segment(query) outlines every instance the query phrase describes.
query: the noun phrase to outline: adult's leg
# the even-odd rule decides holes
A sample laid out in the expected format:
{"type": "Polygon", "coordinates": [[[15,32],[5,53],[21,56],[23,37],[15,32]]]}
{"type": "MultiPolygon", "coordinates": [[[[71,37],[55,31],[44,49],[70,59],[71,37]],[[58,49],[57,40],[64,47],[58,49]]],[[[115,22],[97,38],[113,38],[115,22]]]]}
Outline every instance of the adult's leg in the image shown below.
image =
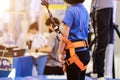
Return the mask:
{"type": "Polygon", "coordinates": [[[113,47],[114,41],[114,31],[113,18],[113,9],[111,9],[110,13],[111,17],[110,22],[110,34],[109,32],[110,36],[110,41],[108,45],[107,44],[107,48],[105,54],[105,77],[110,78],[112,78],[112,74],[113,70],[112,72],[113,65],[112,67],[113,63],[113,57],[114,49],[113,51],[114,47],[113,49],[114,45],[113,47]]]}
{"type": "Polygon", "coordinates": [[[109,34],[110,30],[110,17],[111,19],[110,15],[111,17],[110,13],[109,15],[111,8],[103,8],[105,9],[98,10],[97,13],[97,37],[98,35],[97,43],[97,47],[94,54],[94,64],[93,64],[96,70],[94,71],[98,73],[98,77],[100,77],[104,76],[104,64],[105,52],[108,42],[109,44],[110,38],[109,39],[110,35],[110,32],[109,34]]]}

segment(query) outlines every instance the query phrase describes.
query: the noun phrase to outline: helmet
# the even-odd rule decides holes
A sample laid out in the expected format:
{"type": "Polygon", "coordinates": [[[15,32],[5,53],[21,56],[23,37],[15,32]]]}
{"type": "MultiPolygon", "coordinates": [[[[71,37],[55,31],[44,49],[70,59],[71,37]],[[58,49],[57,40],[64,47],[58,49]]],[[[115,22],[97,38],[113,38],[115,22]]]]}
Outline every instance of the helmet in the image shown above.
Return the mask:
{"type": "Polygon", "coordinates": [[[73,4],[83,3],[85,0],[64,0],[66,3],[73,4]]]}

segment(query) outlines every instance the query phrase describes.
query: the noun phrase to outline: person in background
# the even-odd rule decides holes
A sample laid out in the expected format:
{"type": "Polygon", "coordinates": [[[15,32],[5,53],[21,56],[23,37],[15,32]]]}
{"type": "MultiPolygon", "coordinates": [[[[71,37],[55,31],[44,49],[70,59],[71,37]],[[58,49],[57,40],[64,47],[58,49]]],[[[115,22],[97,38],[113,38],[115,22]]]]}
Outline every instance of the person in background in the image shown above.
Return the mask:
{"type": "MultiPolygon", "coordinates": [[[[85,67],[88,63],[90,59],[90,56],[89,51],[87,45],[88,47],[86,40],[87,42],[88,34],[88,28],[89,16],[87,11],[82,3],[85,1],[83,0],[63,0],[66,2],[72,5],[66,10],[66,11],[65,15],[63,19],[64,26],[63,28],[63,32],[62,30],[64,37],[65,37],[72,42],[73,46],[71,47],[75,46],[77,46],[73,44],[79,42],[84,44],[84,46],[81,46],[81,43],[78,47],[74,47],[75,49],[75,53],[74,55],[78,57],[77,59],[78,60],[74,62],[76,63],[70,64],[69,65],[70,61],[68,61],[71,57],[75,57],[70,55],[72,54],[70,51],[69,45],[68,44],[68,49],[66,49],[66,54],[64,57],[63,53],[66,45],[65,44],[61,39],[59,47],[60,56],[59,58],[61,62],[64,62],[63,58],[65,57],[65,64],[67,75],[67,80],[85,80],[85,75],[86,69],[85,67]],[[83,69],[77,66],[77,62],[81,62],[82,65],[83,63],[83,69]]],[[[80,64],[79,66],[81,66],[80,64]]]]}
{"type": "MultiPolygon", "coordinates": [[[[90,76],[95,76],[95,74],[98,79],[99,80],[105,80],[104,75],[105,69],[104,71],[105,62],[104,64],[105,57],[107,57],[108,55],[106,56],[105,56],[105,52],[108,45],[109,44],[113,44],[113,40],[114,42],[113,37],[113,14],[114,0],[92,0],[91,9],[92,7],[91,11],[94,7],[95,11],[95,16],[94,14],[95,20],[95,29],[97,33],[97,45],[95,50],[93,54],[93,74],[90,76]]],[[[110,55],[113,55],[113,51],[112,50],[112,54],[108,54],[110,55]]],[[[109,59],[112,60],[112,57],[109,59]]],[[[109,64],[108,62],[107,64],[109,64]]],[[[108,70],[108,67],[107,68],[108,70]]]]}
{"type": "MultiPolygon", "coordinates": [[[[59,57],[58,56],[58,52],[59,40],[57,34],[52,27],[53,26],[52,22],[50,18],[47,19],[45,24],[47,25],[45,26],[48,26],[49,31],[48,44],[44,47],[37,50],[40,52],[47,52],[49,54],[47,60],[46,67],[45,65],[44,75],[63,75],[64,73],[62,68],[62,64],[60,63],[58,59],[59,57]]],[[[55,25],[56,23],[59,27],[60,25],[60,23],[58,19],[54,17],[53,20],[55,21],[55,25]]]]}
{"type": "Polygon", "coordinates": [[[3,31],[0,27],[0,45],[3,45],[3,31]]]}
{"type": "Polygon", "coordinates": [[[3,44],[2,45],[6,47],[15,47],[16,43],[15,44],[15,39],[13,35],[14,34],[9,31],[8,23],[4,23],[2,28],[2,32],[3,36],[2,34],[3,38],[3,44]]]}
{"type": "MultiPolygon", "coordinates": [[[[25,42],[26,47],[29,51],[30,53],[31,50],[35,50],[39,48],[41,48],[47,44],[47,39],[41,34],[40,34],[38,30],[40,30],[38,28],[38,24],[39,23],[35,22],[31,24],[28,30],[28,33],[25,35],[22,34],[19,38],[17,42],[18,46],[18,47],[23,48],[24,48],[24,45],[23,45],[25,42]]],[[[36,67],[38,76],[39,75],[43,75],[45,65],[47,60],[47,56],[39,56],[36,58],[34,58],[34,64],[36,67]]],[[[35,53],[34,55],[36,55],[35,53]]]]}

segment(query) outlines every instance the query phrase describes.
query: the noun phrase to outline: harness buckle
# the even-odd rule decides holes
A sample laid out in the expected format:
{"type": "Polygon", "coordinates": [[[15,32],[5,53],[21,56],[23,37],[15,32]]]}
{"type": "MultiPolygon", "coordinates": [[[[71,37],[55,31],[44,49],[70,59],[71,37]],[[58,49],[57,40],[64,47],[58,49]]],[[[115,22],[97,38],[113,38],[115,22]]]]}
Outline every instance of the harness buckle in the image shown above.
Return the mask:
{"type": "Polygon", "coordinates": [[[70,64],[69,60],[65,60],[65,64],[69,66],[70,64]]]}

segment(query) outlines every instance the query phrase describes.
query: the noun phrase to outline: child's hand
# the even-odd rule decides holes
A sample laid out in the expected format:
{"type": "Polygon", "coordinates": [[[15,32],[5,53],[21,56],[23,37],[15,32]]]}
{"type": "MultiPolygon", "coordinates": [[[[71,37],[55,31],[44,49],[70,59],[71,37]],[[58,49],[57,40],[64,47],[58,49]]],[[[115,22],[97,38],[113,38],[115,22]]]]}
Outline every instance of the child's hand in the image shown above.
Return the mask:
{"type": "Polygon", "coordinates": [[[63,65],[65,61],[65,59],[64,61],[65,57],[63,54],[59,54],[59,60],[63,65]]]}

